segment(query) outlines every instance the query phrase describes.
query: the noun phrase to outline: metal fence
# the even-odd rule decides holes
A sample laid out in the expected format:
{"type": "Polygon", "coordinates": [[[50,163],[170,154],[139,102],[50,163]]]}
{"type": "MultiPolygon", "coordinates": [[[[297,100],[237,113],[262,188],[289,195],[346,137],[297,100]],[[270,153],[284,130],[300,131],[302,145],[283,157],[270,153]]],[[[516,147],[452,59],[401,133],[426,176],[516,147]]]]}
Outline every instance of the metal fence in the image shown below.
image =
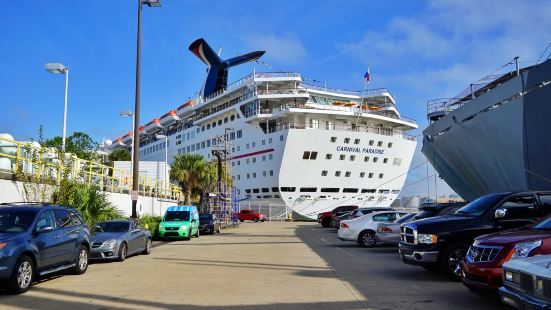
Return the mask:
{"type": "MultiPolygon", "coordinates": [[[[54,148],[43,148],[36,142],[20,142],[0,137],[0,171],[14,175],[19,175],[23,177],[33,177],[41,182],[49,182],[59,184],[63,178],[95,186],[104,191],[124,193],[130,193],[132,189],[132,174],[98,162],[81,159],[70,153],[63,154],[54,148]]],[[[178,186],[162,180],[139,176],[139,191],[141,195],[176,200],[180,200],[181,192],[178,186]]]]}
{"type": "Polygon", "coordinates": [[[250,202],[240,202],[240,210],[252,210],[261,213],[265,215],[267,221],[284,221],[291,218],[292,210],[288,206],[282,205],[271,204],[250,202]]]}

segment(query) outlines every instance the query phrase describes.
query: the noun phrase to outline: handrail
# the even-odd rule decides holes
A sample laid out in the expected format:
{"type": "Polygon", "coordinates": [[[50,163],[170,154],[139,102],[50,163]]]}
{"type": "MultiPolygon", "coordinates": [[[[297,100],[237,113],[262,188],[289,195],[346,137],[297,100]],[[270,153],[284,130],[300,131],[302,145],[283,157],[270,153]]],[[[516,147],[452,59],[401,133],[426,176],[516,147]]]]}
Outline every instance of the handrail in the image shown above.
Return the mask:
{"type": "Polygon", "coordinates": [[[291,129],[300,129],[338,131],[366,132],[371,133],[401,138],[406,140],[415,141],[415,137],[402,132],[391,129],[386,128],[369,126],[349,124],[348,125],[334,124],[328,125],[324,124],[320,124],[316,125],[308,123],[292,122],[285,123],[279,124],[272,129],[269,133],[277,132],[279,131],[291,129]]]}
{"type": "MultiPolygon", "coordinates": [[[[34,176],[43,181],[51,180],[59,184],[65,172],[72,180],[92,186],[96,186],[103,191],[124,193],[132,191],[132,179],[131,174],[122,169],[117,169],[97,162],[81,159],[70,153],[66,153],[65,158],[61,161],[55,148],[36,147],[29,142],[21,142],[0,137],[0,141],[8,142],[0,144],[0,157],[9,159],[9,167],[1,167],[4,162],[0,161],[0,171],[8,171],[13,174],[20,174],[34,176]]],[[[139,177],[139,184],[140,194],[153,197],[160,197],[180,200],[180,187],[155,178],[139,177]]]]}

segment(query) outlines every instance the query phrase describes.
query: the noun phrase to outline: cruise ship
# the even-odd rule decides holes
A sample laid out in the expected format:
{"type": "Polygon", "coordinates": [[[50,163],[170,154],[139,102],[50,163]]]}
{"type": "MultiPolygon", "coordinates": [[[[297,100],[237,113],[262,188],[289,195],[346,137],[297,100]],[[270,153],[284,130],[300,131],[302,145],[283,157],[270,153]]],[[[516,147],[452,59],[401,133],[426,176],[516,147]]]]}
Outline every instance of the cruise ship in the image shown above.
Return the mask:
{"type": "MultiPolygon", "coordinates": [[[[398,195],[405,181],[416,145],[416,140],[405,132],[417,128],[416,122],[400,115],[390,91],[386,88],[361,91],[346,91],[308,84],[298,72],[254,72],[228,85],[227,81],[228,69],[235,65],[258,59],[265,52],[255,52],[225,60],[220,58],[202,38],[191,44],[189,49],[208,66],[206,81],[197,97],[140,127],[140,161],[164,161],[166,146],[170,163],[175,155],[187,153],[198,153],[208,160],[215,160],[210,151],[220,146],[221,141],[226,141],[233,182],[239,200],[274,206],[287,206],[300,215],[314,219],[318,213],[340,205],[351,204],[363,207],[388,207],[398,195]],[[168,142],[156,139],[157,134],[168,135],[168,142]]],[[[131,144],[132,132],[115,140],[112,147],[131,144]]]]}
{"type": "Polygon", "coordinates": [[[501,74],[493,74],[470,86],[459,95],[449,99],[439,99],[428,102],[427,113],[430,124],[423,132],[423,153],[447,184],[464,199],[471,200],[487,193],[523,190],[551,190],[551,162],[548,157],[551,152],[551,141],[547,125],[551,111],[551,60],[523,68],[519,68],[518,57],[503,67],[501,74]]]}

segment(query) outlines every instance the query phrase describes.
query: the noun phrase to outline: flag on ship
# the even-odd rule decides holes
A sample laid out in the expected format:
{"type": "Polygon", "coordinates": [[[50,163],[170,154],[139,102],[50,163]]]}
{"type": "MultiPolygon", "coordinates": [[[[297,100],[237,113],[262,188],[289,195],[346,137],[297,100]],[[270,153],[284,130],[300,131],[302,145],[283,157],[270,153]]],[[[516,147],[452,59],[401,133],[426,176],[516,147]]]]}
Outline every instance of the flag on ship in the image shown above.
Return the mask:
{"type": "Polygon", "coordinates": [[[370,67],[369,65],[367,72],[365,73],[364,78],[367,81],[365,82],[369,82],[371,80],[370,67]]]}

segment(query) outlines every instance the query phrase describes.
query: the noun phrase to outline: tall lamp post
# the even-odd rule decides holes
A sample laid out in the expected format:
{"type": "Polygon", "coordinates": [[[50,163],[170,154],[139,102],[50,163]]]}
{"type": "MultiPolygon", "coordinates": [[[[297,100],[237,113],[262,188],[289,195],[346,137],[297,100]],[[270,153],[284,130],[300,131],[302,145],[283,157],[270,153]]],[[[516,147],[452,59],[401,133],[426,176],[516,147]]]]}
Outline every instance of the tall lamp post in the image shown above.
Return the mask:
{"type": "Polygon", "coordinates": [[[65,151],[66,133],[67,108],[68,90],[69,68],[60,63],[45,63],[45,69],[49,72],[53,74],[65,74],[65,86],[64,107],[63,126],[62,137],[62,151],[65,151]]]}
{"type": "Polygon", "coordinates": [[[139,144],[140,138],[139,133],[140,111],[140,79],[141,47],[141,19],[142,5],[145,4],[151,7],[160,7],[160,0],[138,0],[138,15],[137,38],[137,47],[136,70],[135,102],[134,117],[134,128],[132,157],[134,162],[132,169],[133,183],[131,196],[132,202],[132,211],[131,218],[137,218],[136,210],[139,188],[139,144]]]}
{"type": "Polygon", "coordinates": [[[168,182],[167,181],[167,175],[168,157],[168,136],[163,134],[158,134],[157,136],[156,134],[156,139],[164,139],[165,153],[165,165],[163,173],[164,174],[163,177],[164,186],[166,187],[168,182]]]}
{"type": "MultiPolygon", "coordinates": [[[[134,113],[131,111],[123,111],[118,114],[122,117],[131,117],[132,123],[132,132],[134,135],[134,125],[135,127],[134,120],[134,113]]],[[[134,141],[134,136],[132,136],[131,153],[131,171],[133,171],[134,160],[133,159],[134,153],[133,155],[134,141]]]]}

